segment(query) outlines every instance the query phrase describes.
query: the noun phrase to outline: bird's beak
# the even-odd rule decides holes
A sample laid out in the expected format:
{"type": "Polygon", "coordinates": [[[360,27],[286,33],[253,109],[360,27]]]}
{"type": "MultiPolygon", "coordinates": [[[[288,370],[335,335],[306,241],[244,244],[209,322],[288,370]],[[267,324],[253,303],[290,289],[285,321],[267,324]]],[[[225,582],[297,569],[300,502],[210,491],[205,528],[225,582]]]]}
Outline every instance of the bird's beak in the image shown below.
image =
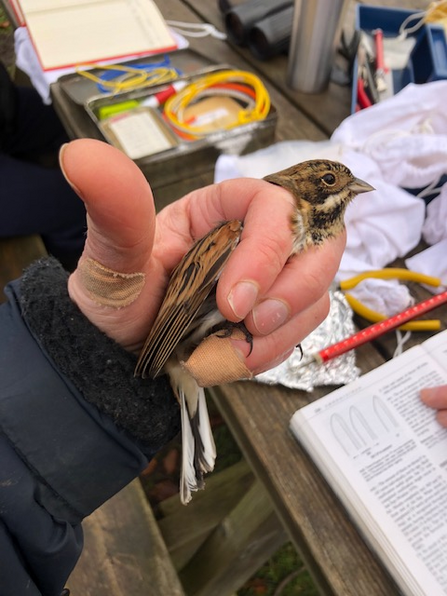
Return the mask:
{"type": "Polygon", "coordinates": [[[353,182],[349,185],[349,190],[357,194],[371,191],[375,190],[375,188],[366,182],[358,178],[355,178],[353,182]]]}

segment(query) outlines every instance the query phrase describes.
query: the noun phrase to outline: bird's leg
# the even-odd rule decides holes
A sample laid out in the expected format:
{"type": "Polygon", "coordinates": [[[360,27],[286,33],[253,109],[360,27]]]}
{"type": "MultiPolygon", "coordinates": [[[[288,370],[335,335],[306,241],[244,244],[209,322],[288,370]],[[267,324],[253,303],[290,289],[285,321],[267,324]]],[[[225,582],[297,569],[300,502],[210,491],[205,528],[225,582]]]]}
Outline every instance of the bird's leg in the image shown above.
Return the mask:
{"type": "Polygon", "coordinates": [[[234,328],[239,329],[244,335],[247,342],[250,346],[249,356],[252,352],[253,348],[253,337],[246,327],[243,321],[239,322],[234,322],[226,321],[220,325],[218,331],[222,333],[216,333],[216,336],[222,338],[230,337],[234,328]]]}

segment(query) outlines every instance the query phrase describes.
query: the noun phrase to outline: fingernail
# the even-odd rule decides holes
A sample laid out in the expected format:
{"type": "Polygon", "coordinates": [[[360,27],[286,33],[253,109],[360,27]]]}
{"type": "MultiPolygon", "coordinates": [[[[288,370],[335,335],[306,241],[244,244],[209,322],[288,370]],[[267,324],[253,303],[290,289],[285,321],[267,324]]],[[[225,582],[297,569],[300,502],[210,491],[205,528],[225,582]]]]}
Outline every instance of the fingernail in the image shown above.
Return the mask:
{"type": "Polygon", "coordinates": [[[273,299],[268,299],[256,306],[253,310],[253,322],[258,332],[262,335],[267,335],[278,328],[286,322],[290,315],[289,309],[285,303],[279,300],[273,299]]]}
{"type": "Polygon", "coordinates": [[[252,309],[258,297],[258,286],[253,282],[247,281],[243,281],[238,283],[233,287],[228,296],[228,301],[236,318],[243,320],[252,309]]]}
{"type": "Polygon", "coordinates": [[[66,171],[64,161],[64,157],[66,149],[68,145],[68,143],[66,143],[61,146],[59,153],[59,162],[61,170],[65,179],[72,189],[81,197],[82,197],[82,193],[80,191],[76,186],[70,179],[66,171]]]}

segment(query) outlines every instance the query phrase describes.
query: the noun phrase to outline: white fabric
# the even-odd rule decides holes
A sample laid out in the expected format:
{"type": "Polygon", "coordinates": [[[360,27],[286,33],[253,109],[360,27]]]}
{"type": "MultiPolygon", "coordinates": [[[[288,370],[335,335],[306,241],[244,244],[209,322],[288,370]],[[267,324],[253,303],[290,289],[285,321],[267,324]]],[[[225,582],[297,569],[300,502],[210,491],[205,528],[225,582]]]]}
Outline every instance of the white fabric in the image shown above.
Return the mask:
{"type": "Polygon", "coordinates": [[[408,269],[436,277],[441,280],[442,285],[438,287],[426,286],[430,291],[436,293],[441,293],[447,289],[447,237],[418,254],[406,259],[405,263],[408,269]]]}
{"type": "Polygon", "coordinates": [[[216,163],[214,181],[218,182],[232,178],[243,177],[261,178],[271,173],[291,166],[301,161],[318,158],[339,159],[341,148],[330,141],[317,142],[307,141],[286,141],[277,143],[244,156],[221,154],[216,163]]]}
{"type": "MultiPolygon", "coordinates": [[[[430,185],[435,186],[443,175],[447,174],[447,81],[438,81],[422,85],[409,85],[393,97],[350,116],[339,126],[328,142],[316,143],[305,141],[282,142],[244,157],[222,155],[217,159],[215,177],[216,181],[239,176],[261,177],[307,159],[319,157],[338,160],[346,164],[356,176],[375,186],[375,191],[358,196],[348,208],[345,219],[348,235],[347,245],[337,276],[338,280],[345,279],[357,273],[384,267],[399,257],[403,257],[420,242],[423,229],[426,242],[435,242],[447,236],[447,188],[443,188],[440,197],[432,201],[426,211],[424,200],[403,189],[418,189],[430,185]]],[[[405,309],[413,302],[407,288],[394,281],[370,280],[361,284],[352,292],[368,306],[389,316],[405,309]]],[[[437,252],[437,260],[447,261],[447,252],[442,258],[437,252]]],[[[429,274],[433,267],[427,262],[424,266],[429,274]]]]}
{"type": "Polygon", "coordinates": [[[403,257],[419,243],[426,208],[423,200],[386,181],[376,163],[368,157],[352,151],[348,150],[343,153],[341,160],[358,176],[374,186],[376,191],[359,195],[347,209],[345,219],[347,230],[347,244],[337,276],[340,280],[370,269],[380,269],[399,257],[403,257]]]}
{"type": "MultiPolygon", "coordinates": [[[[424,240],[429,244],[435,244],[447,238],[447,186],[445,183],[439,195],[429,203],[427,210],[427,214],[422,233],[424,240]]],[[[447,252],[444,258],[447,258],[447,252]]]]}
{"type": "Polygon", "coordinates": [[[447,81],[437,81],[423,85],[410,84],[394,96],[385,101],[350,116],[334,131],[331,140],[369,156],[377,163],[386,182],[408,188],[420,188],[438,180],[445,171],[447,160],[447,81]]]}

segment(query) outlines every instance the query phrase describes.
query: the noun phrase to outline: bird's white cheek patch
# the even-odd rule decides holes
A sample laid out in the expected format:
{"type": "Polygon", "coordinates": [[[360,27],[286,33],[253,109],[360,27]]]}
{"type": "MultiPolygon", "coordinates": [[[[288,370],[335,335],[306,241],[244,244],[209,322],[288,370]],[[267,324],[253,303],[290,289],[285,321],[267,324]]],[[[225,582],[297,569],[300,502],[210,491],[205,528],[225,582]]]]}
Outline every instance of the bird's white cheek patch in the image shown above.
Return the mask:
{"type": "Polygon", "coordinates": [[[144,286],[145,280],[145,274],[140,272],[134,273],[123,273],[114,271],[104,266],[95,260],[90,258],[82,259],[78,267],[78,272],[81,278],[82,283],[88,292],[92,300],[100,305],[115,308],[120,308],[128,306],[136,300],[140,294],[144,286]]]}
{"type": "Polygon", "coordinates": [[[218,332],[204,339],[191,355],[187,361],[181,364],[194,378],[200,387],[210,387],[221,384],[228,383],[243,379],[251,379],[254,375],[246,366],[243,360],[232,344],[231,339],[245,339],[243,332],[234,328],[231,337],[221,337],[218,332]]]}
{"type": "Polygon", "coordinates": [[[341,193],[337,193],[332,195],[331,195],[326,198],[323,204],[316,206],[316,209],[322,211],[328,211],[328,212],[339,205],[343,200],[343,194],[341,193]]]}

